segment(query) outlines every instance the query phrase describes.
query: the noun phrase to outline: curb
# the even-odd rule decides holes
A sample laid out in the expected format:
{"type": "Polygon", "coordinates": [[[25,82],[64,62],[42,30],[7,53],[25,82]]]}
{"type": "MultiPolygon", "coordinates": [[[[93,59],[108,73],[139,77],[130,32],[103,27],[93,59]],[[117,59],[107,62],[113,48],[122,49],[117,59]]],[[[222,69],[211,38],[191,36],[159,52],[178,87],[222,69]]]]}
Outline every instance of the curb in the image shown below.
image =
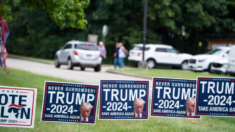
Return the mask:
{"type": "Polygon", "coordinates": [[[25,60],[36,62],[41,63],[48,64],[52,64],[54,63],[45,62],[31,59],[22,58],[18,57],[8,56],[8,58],[20,59],[25,60]]]}
{"type": "Polygon", "coordinates": [[[108,70],[105,72],[110,73],[112,73],[117,74],[131,76],[136,77],[143,78],[147,79],[152,80],[152,77],[145,76],[141,75],[132,74],[128,73],[124,73],[115,71],[108,70]]]}

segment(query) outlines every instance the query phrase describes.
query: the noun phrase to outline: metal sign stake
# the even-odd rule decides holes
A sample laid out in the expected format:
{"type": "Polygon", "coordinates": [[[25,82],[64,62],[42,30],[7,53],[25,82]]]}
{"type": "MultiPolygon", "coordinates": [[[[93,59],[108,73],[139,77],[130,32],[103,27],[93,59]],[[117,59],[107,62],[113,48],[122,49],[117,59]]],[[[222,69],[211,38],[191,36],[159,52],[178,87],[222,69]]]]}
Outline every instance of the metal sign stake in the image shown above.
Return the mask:
{"type": "Polygon", "coordinates": [[[132,132],[133,132],[134,120],[132,120],[132,132]]]}
{"type": "Polygon", "coordinates": [[[112,128],[111,126],[112,132],[113,132],[113,119],[112,121],[112,128]]]}
{"type": "Polygon", "coordinates": [[[163,132],[164,132],[164,122],[165,116],[163,119],[162,128],[163,132]]]}
{"type": "Polygon", "coordinates": [[[80,132],[80,122],[78,121],[79,132],[80,132]]]}
{"type": "MultiPolygon", "coordinates": [[[[81,122],[79,122],[79,132],[80,132],[81,124],[80,126],[81,122]]],[[[80,118],[81,120],[81,117],[80,118]]]]}
{"type": "Polygon", "coordinates": [[[210,118],[209,116],[208,121],[208,130],[209,132],[210,123],[209,125],[210,118]]]}
{"type": "Polygon", "coordinates": [[[185,118],[184,120],[184,132],[185,132],[185,118]]]}
{"type": "Polygon", "coordinates": [[[56,132],[57,132],[58,126],[58,121],[57,123],[56,132]]]}

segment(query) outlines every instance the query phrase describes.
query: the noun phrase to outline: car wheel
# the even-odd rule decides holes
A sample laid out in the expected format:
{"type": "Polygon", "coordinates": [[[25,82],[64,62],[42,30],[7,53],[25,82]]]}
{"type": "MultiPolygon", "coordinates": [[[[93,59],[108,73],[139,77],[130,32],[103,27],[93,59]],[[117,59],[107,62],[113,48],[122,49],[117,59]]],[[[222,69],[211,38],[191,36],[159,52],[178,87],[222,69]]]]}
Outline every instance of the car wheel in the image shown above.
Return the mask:
{"type": "Polygon", "coordinates": [[[71,59],[68,59],[67,64],[67,68],[71,70],[73,69],[73,65],[71,59]]]}
{"type": "Polygon", "coordinates": [[[101,70],[101,66],[99,65],[95,67],[94,70],[95,72],[99,72],[101,70]]]}
{"type": "Polygon", "coordinates": [[[181,69],[184,70],[188,70],[188,61],[183,61],[181,65],[181,69]]]}
{"type": "Polygon", "coordinates": [[[209,64],[208,68],[208,72],[213,73],[212,68],[212,64],[209,64]]]}
{"type": "Polygon", "coordinates": [[[59,61],[58,63],[58,58],[56,56],[54,62],[56,68],[59,68],[60,66],[59,61]]]}
{"type": "Polygon", "coordinates": [[[147,59],[148,68],[150,68],[150,69],[155,67],[155,61],[153,59],[149,59],[148,61],[147,59]]]}
{"type": "Polygon", "coordinates": [[[85,69],[85,67],[80,67],[83,72],[85,69]]]}

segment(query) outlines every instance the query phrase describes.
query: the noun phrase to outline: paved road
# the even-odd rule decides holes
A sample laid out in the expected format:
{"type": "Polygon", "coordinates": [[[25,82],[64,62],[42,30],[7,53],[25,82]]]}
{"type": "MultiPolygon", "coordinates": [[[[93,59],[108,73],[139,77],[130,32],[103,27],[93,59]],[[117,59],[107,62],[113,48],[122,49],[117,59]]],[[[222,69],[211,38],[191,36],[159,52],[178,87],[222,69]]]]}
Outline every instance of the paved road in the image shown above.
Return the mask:
{"type": "MultiPolygon", "coordinates": [[[[103,66],[101,72],[94,72],[93,68],[86,68],[86,70],[85,71],[81,71],[79,67],[75,67],[74,70],[68,70],[66,66],[62,66],[59,68],[55,68],[53,64],[48,64],[36,62],[25,60],[12,58],[8,58],[7,61],[7,66],[10,68],[18,69],[32,72],[33,73],[49,76],[65,79],[69,81],[69,80],[81,82],[87,84],[99,84],[99,81],[102,80],[147,80],[141,78],[128,76],[122,75],[120,75],[104,72],[108,69],[113,67],[111,67],[103,66]]],[[[50,81],[54,81],[52,80],[47,80],[50,81]]]]}

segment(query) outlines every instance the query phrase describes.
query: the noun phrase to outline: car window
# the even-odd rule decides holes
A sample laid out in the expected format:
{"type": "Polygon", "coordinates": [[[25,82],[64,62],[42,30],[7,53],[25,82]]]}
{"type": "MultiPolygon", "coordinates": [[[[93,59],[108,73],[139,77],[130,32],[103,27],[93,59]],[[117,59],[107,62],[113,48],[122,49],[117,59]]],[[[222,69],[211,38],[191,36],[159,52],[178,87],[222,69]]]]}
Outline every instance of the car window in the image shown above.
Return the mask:
{"type": "Polygon", "coordinates": [[[156,50],[154,51],[159,52],[166,52],[166,48],[156,48],[156,50]]]}
{"type": "Polygon", "coordinates": [[[166,51],[169,53],[177,53],[175,54],[180,53],[180,52],[175,49],[171,48],[167,48],[166,51]]]}
{"type": "Polygon", "coordinates": [[[96,45],[87,43],[83,43],[85,44],[77,44],[75,45],[75,49],[79,49],[86,50],[98,51],[99,50],[96,45]]]}
{"type": "MultiPolygon", "coordinates": [[[[136,46],[132,49],[135,50],[141,50],[142,52],[143,49],[143,47],[137,46],[136,46]]],[[[145,51],[148,51],[150,48],[151,47],[145,47],[145,51]]]]}
{"type": "Polygon", "coordinates": [[[227,58],[229,55],[230,50],[229,50],[223,54],[222,57],[227,58]]]}
{"type": "Polygon", "coordinates": [[[64,48],[65,49],[71,49],[72,47],[72,45],[71,44],[67,44],[64,48]]]}
{"type": "Polygon", "coordinates": [[[214,49],[212,50],[211,50],[204,54],[214,55],[218,55],[220,54],[225,50],[219,49],[214,49]]]}

